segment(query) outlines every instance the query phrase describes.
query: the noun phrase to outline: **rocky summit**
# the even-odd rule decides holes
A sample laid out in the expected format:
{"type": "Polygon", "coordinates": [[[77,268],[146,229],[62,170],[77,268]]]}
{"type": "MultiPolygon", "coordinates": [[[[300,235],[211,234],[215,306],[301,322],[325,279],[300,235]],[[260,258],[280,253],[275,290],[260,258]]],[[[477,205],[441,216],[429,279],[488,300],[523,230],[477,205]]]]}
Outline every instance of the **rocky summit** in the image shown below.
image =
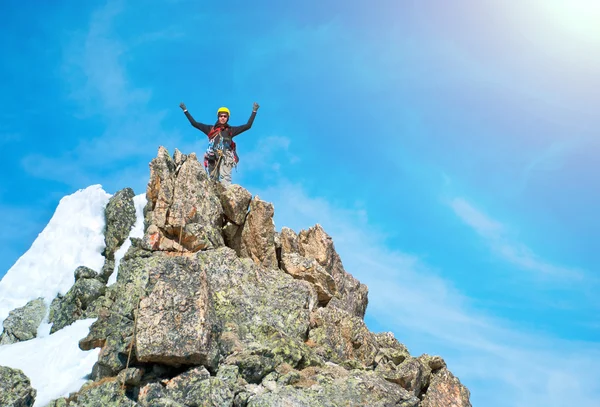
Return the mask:
{"type": "MultiPolygon", "coordinates": [[[[336,406],[470,407],[469,393],[440,356],[413,356],[390,332],[372,333],[363,321],[368,302],[368,288],[345,270],[331,238],[319,224],[298,232],[286,228],[275,231],[273,206],[236,184],[226,188],[208,179],[205,170],[194,154],[185,155],[176,149],[172,157],[162,146],[150,164],[143,238],[130,238],[131,246],[121,260],[115,284],[106,285],[115,268],[115,253],[126,240],[135,221],[134,194],[128,187],[111,197],[105,212],[105,265],[100,271],[82,267],[75,270],[75,282],[70,291],[54,300],[48,313],[53,332],[84,318],[96,318],[86,337],[78,342],[82,350],[101,348],[88,382],[78,391],[48,404],[53,407],[141,406],[145,407],[222,406],[246,407],[281,406],[313,407],[336,406]]],[[[9,343],[32,338],[45,312],[44,303],[37,299],[7,317],[2,341],[9,343]]],[[[13,400],[3,405],[32,406],[36,393],[22,372],[0,368],[4,378],[1,400],[13,400]]]]}

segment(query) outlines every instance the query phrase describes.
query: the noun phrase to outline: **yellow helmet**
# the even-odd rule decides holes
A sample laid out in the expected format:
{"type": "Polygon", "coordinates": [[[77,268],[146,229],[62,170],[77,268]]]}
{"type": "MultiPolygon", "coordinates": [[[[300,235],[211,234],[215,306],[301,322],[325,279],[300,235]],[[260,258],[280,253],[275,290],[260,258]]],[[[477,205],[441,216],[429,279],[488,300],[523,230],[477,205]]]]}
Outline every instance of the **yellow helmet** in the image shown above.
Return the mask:
{"type": "Polygon", "coordinates": [[[228,108],[226,107],[220,107],[217,112],[217,116],[218,115],[223,112],[226,113],[227,113],[228,117],[230,114],[230,112],[228,108]]]}

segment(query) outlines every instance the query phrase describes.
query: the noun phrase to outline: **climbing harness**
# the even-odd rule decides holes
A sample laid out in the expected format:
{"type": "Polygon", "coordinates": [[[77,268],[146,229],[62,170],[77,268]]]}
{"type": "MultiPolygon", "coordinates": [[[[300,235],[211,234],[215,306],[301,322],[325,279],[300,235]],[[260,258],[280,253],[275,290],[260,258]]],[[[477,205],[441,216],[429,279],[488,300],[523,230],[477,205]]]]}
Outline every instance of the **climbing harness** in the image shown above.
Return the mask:
{"type": "Polygon", "coordinates": [[[228,140],[226,143],[222,134],[222,128],[218,127],[213,127],[209,133],[208,132],[209,141],[207,149],[204,155],[204,165],[210,178],[214,178],[215,174],[219,171],[219,167],[222,160],[227,151],[231,151],[234,161],[234,165],[237,170],[237,163],[240,161],[236,151],[236,143],[232,140],[228,140]],[[209,171],[209,166],[215,163],[212,171],[209,171]]]}

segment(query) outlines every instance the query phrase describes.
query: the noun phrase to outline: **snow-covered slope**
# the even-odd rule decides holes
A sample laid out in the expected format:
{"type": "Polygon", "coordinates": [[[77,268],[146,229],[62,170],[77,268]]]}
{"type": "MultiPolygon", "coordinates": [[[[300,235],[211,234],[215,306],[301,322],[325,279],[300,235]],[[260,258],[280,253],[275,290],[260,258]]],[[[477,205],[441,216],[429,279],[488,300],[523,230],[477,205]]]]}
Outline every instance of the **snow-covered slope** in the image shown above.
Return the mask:
{"type": "Polygon", "coordinates": [[[48,224],[38,236],[28,251],[17,260],[0,282],[0,323],[6,318],[11,310],[23,306],[31,300],[42,296],[48,305],[58,293],[65,294],[74,283],[74,270],[79,266],[86,266],[98,271],[103,267],[104,259],[101,253],[105,246],[103,231],[105,226],[104,209],[111,195],[104,191],[100,185],[94,185],[62,198],[54,214],[48,224]]]}
{"type": "MultiPolygon", "coordinates": [[[[28,251],[17,261],[0,282],[0,325],[12,310],[22,306],[33,299],[43,297],[48,306],[58,293],[65,294],[74,283],[74,270],[83,265],[100,272],[104,262],[102,252],[105,247],[104,238],[105,219],[104,210],[111,196],[97,184],[62,198],[49,223],[38,236],[28,251]]],[[[38,337],[28,341],[0,346],[0,365],[20,369],[30,378],[32,386],[38,391],[34,407],[43,407],[54,399],[66,396],[71,392],[78,390],[85,381],[98,357],[99,349],[84,352],[79,349],[78,342],[87,335],[89,327],[95,319],[88,319],[74,323],[49,336],[50,324],[42,323],[38,330],[38,337]]],[[[143,209],[146,203],[145,193],[134,197],[137,219],[129,237],[143,237],[143,209]]],[[[129,238],[117,252],[115,271],[109,280],[109,285],[116,281],[119,262],[131,244],[129,238]]]]}
{"type": "Polygon", "coordinates": [[[51,335],[13,344],[0,346],[0,365],[22,370],[30,378],[32,387],[37,391],[34,407],[43,407],[56,398],[67,396],[72,392],[77,391],[85,382],[94,364],[97,360],[100,349],[95,349],[84,352],[79,349],[78,342],[88,334],[88,328],[96,319],[79,320],[51,335]]]}

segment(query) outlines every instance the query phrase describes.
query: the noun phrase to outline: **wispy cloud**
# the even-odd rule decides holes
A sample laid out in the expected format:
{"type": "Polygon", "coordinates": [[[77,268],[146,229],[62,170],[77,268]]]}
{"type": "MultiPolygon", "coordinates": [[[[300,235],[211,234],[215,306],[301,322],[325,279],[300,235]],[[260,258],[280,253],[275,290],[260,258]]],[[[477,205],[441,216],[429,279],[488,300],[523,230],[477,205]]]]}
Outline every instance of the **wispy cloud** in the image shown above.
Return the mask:
{"type": "MultiPolygon", "coordinates": [[[[332,237],[346,269],[369,287],[369,303],[366,318],[367,322],[394,332],[397,338],[408,346],[412,354],[428,353],[441,354],[447,361],[451,370],[471,389],[473,405],[522,407],[536,405],[555,407],[570,405],[597,407],[597,401],[600,397],[600,381],[596,375],[589,374],[600,361],[600,346],[596,343],[584,343],[557,339],[478,311],[472,300],[457,290],[451,281],[443,277],[442,270],[435,270],[418,257],[386,246],[382,233],[370,227],[365,211],[334,207],[325,199],[309,196],[301,186],[281,180],[271,188],[253,191],[275,204],[275,218],[278,229],[285,225],[298,231],[319,222],[332,237]],[[511,394],[508,398],[498,395],[511,394]]],[[[458,203],[464,216],[485,235],[495,235],[504,230],[501,225],[462,203],[458,203]]]]}
{"type": "Polygon", "coordinates": [[[251,178],[259,171],[262,177],[266,177],[272,180],[274,176],[277,177],[282,167],[288,167],[299,162],[299,158],[293,154],[290,148],[291,141],[289,138],[281,136],[269,136],[265,137],[259,137],[252,146],[249,151],[239,151],[240,161],[239,176],[242,180],[251,178]]]}
{"type": "Polygon", "coordinates": [[[581,271],[576,269],[554,264],[541,258],[531,249],[524,244],[512,238],[503,224],[491,218],[476,208],[464,198],[455,198],[451,200],[450,205],[458,217],[484,238],[494,253],[500,256],[507,261],[522,269],[538,272],[557,277],[581,278],[583,275],[581,271]]]}
{"type": "MultiPolygon", "coordinates": [[[[25,170],[36,177],[64,182],[74,187],[82,187],[99,182],[97,177],[105,177],[112,172],[120,172],[123,166],[135,159],[149,160],[156,152],[157,146],[178,144],[183,148],[189,144],[175,142],[181,139],[179,131],[164,131],[162,124],[167,112],[151,108],[152,90],[135,84],[131,79],[127,69],[126,58],[129,47],[152,41],[170,40],[178,37],[177,31],[170,29],[154,33],[146,33],[131,40],[128,45],[113,32],[114,21],[124,12],[124,2],[110,1],[93,13],[85,32],[81,35],[73,36],[64,48],[63,78],[70,92],[68,96],[77,103],[76,115],[83,120],[100,118],[101,126],[96,127],[95,133],[82,135],[69,149],[54,153],[30,155],[23,158],[22,163],[25,170]]],[[[136,182],[140,178],[138,174],[133,177],[136,182]]]]}

